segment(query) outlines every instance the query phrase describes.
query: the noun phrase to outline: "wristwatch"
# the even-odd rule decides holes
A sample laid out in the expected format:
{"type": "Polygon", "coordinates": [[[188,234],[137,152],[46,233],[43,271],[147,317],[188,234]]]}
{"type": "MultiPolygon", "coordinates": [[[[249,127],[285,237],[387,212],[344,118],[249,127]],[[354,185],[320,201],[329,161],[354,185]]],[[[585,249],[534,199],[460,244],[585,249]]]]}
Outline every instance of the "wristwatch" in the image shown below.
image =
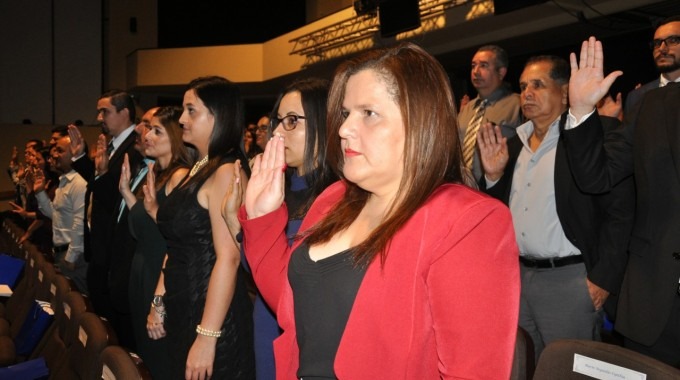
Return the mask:
{"type": "Polygon", "coordinates": [[[152,305],[155,307],[163,307],[164,305],[163,299],[163,295],[154,295],[152,302],[152,305]]]}

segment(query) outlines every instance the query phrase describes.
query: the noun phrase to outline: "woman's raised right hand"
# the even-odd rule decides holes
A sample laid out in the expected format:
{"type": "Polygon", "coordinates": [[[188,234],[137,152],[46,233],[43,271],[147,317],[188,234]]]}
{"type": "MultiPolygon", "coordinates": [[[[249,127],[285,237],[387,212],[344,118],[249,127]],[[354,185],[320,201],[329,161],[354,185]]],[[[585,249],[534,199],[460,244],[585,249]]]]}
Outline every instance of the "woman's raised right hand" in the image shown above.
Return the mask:
{"type": "Polygon", "coordinates": [[[252,171],[252,175],[248,183],[245,196],[245,205],[247,214],[249,219],[256,218],[274,211],[280,207],[284,200],[284,183],[285,179],[284,172],[286,168],[285,159],[285,154],[284,137],[277,134],[267,143],[264,153],[256,157],[252,171]]]}
{"type": "Polygon", "coordinates": [[[156,221],[156,214],[159,206],[157,201],[156,194],[155,179],[155,175],[153,170],[155,163],[148,163],[148,170],[146,179],[146,183],[143,187],[144,201],[144,207],[146,211],[153,220],[156,221]]]}
{"type": "Polygon", "coordinates": [[[130,170],[129,158],[127,153],[125,153],[123,163],[121,167],[121,173],[119,183],[119,192],[124,195],[128,193],[131,193],[130,184],[131,179],[130,170]]]}

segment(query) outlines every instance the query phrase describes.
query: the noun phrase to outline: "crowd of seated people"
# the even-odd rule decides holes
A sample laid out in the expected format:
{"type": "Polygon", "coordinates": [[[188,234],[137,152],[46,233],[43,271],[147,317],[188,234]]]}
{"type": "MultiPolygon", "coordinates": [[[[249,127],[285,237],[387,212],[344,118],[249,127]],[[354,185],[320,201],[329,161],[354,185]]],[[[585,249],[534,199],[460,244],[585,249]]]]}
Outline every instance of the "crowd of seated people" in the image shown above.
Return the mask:
{"type": "Polygon", "coordinates": [[[154,378],[218,379],[331,378],[508,378],[513,368],[517,326],[528,333],[537,362],[546,346],[563,339],[602,340],[605,323],[614,325],[615,343],[680,368],[680,235],[674,232],[680,209],[679,153],[680,49],[680,17],[670,17],[657,25],[651,46],[660,77],[625,96],[608,92],[620,72],[604,73],[602,44],[592,37],[571,57],[536,55],[525,62],[517,84],[507,83],[508,53],[498,45],[480,46],[471,59],[470,82],[477,93],[457,106],[448,78],[438,60],[413,43],[369,50],[339,64],[332,79],[300,78],[282,89],[270,113],[247,125],[238,86],[221,76],[198,77],[189,83],[180,105],[149,108],[143,115],[128,91],[110,90],[96,100],[97,119],[103,129],[91,155],[78,125],[55,127],[47,145],[41,135],[26,143],[22,164],[15,147],[8,170],[17,191],[8,213],[26,232],[19,240],[34,242],[91,300],[95,311],[110,322],[121,345],[140,354],[154,378]]]}

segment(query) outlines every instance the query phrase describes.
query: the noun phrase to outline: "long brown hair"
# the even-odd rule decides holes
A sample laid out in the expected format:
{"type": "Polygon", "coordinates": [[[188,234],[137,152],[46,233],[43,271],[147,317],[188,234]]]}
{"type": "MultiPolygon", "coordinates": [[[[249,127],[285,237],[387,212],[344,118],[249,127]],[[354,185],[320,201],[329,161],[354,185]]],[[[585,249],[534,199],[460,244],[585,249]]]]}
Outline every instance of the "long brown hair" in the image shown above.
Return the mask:
{"type": "Polygon", "coordinates": [[[425,202],[435,189],[445,182],[463,183],[462,156],[458,133],[456,108],[448,77],[439,62],[417,45],[405,43],[394,47],[371,50],[345,62],[338,67],[330,90],[328,104],[328,141],[327,156],[330,164],[336,172],[346,183],[347,189],[344,196],[324,218],[306,234],[306,242],[311,245],[327,242],[336,234],[345,229],[356,219],[369,197],[370,193],[345,179],[342,172],[344,161],[340,143],[339,130],[344,120],[342,116],[346,85],[350,77],[364,70],[372,70],[377,73],[400,108],[405,130],[406,140],[404,150],[404,171],[395,202],[388,211],[385,218],[360,245],[352,248],[356,265],[367,265],[379,254],[383,265],[385,261],[390,240],[397,232],[425,202]]]}
{"type": "Polygon", "coordinates": [[[182,128],[179,122],[179,119],[183,111],[182,107],[174,106],[161,107],[154,113],[153,117],[158,118],[159,122],[165,129],[170,141],[172,158],[167,168],[163,169],[158,165],[154,165],[157,187],[160,188],[169,179],[176,169],[189,167],[195,160],[196,153],[194,147],[189,147],[182,141],[182,128]]]}

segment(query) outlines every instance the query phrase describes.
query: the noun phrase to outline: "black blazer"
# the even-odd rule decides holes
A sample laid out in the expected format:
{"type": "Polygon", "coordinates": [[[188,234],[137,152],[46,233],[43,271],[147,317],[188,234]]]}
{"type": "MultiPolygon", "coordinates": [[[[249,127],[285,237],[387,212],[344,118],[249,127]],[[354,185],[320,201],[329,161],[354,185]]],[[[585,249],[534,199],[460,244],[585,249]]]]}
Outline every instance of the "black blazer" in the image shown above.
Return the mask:
{"type": "Polygon", "coordinates": [[[642,99],[647,92],[651,90],[659,88],[660,79],[658,76],[656,79],[643,85],[640,87],[629,92],[626,97],[624,110],[629,113],[631,112],[635,112],[639,106],[642,99]]]}
{"type": "Polygon", "coordinates": [[[134,149],[135,139],[134,131],[121,144],[110,159],[107,172],[95,179],[95,167],[93,162],[85,155],[74,162],[72,166],[88,183],[88,193],[86,199],[86,207],[89,200],[89,195],[92,194],[90,226],[89,231],[87,224],[85,228],[86,236],[86,258],[92,264],[102,267],[108,267],[110,258],[108,251],[112,228],[118,214],[116,208],[120,202],[121,196],[118,190],[118,185],[125,153],[129,155],[130,167],[136,167],[142,159],[141,154],[134,149]]]}
{"type": "MultiPolygon", "coordinates": [[[[614,294],[618,293],[625,268],[627,239],[631,229],[633,204],[632,182],[618,188],[616,192],[600,195],[589,194],[580,190],[573,178],[567,156],[562,132],[556,149],[554,182],[556,203],[558,217],[566,236],[582,253],[590,281],[614,294]]],[[[480,180],[480,189],[492,196],[508,204],[516,162],[523,146],[520,137],[516,136],[508,141],[509,160],[502,177],[493,187],[487,189],[484,177],[480,180]]],[[[618,123],[617,119],[609,118],[608,122],[613,129],[618,123]]],[[[608,311],[612,315],[615,302],[609,302],[608,311]]],[[[561,130],[567,117],[565,113],[562,117],[561,130]]]]}
{"type": "Polygon", "coordinates": [[[677,293],[680,274],[680,162],[680,84],[669,84],[665,87],[648,91],[641,102],[635,117],[625,117],[623,129],[603,140],[599,118],[590,116],[582,125],[565,132],[570,163],[573,168],[576,180],[585,191],[596,192],[606,191],[623,178],[633,174],[636,188],[636,211],[629,249],[629,262],[622,287],[616,329],[632,340],[647,345],[654,343],[660,335],[669,317],[677,293]]]}
{"type": "MultiPolygon", "coordinates": [[[[112,240],[109,249],[110,262],[108,284],[110,292],[111,304],[114,310],[120,313],[130,313],[129,282],[132,262],[137,243],[132,235],[129,224],[129,209],[124,205],[120,220],[118,218],[120,206],[124,201],[121,197],[121,201],[116,206],[114,211],[112,233],[112,240]]],[[[146,181],[141,180],[137,185],[131,188],[132,193],[137,195],[137,192],[146,181]]],[[[135,179],[139,173],[139,168],[131,167],[132,173],[131,180],[135,179]]],[[[143,202],[143,199],[138,199],[139,202],[143,202]]]]}

